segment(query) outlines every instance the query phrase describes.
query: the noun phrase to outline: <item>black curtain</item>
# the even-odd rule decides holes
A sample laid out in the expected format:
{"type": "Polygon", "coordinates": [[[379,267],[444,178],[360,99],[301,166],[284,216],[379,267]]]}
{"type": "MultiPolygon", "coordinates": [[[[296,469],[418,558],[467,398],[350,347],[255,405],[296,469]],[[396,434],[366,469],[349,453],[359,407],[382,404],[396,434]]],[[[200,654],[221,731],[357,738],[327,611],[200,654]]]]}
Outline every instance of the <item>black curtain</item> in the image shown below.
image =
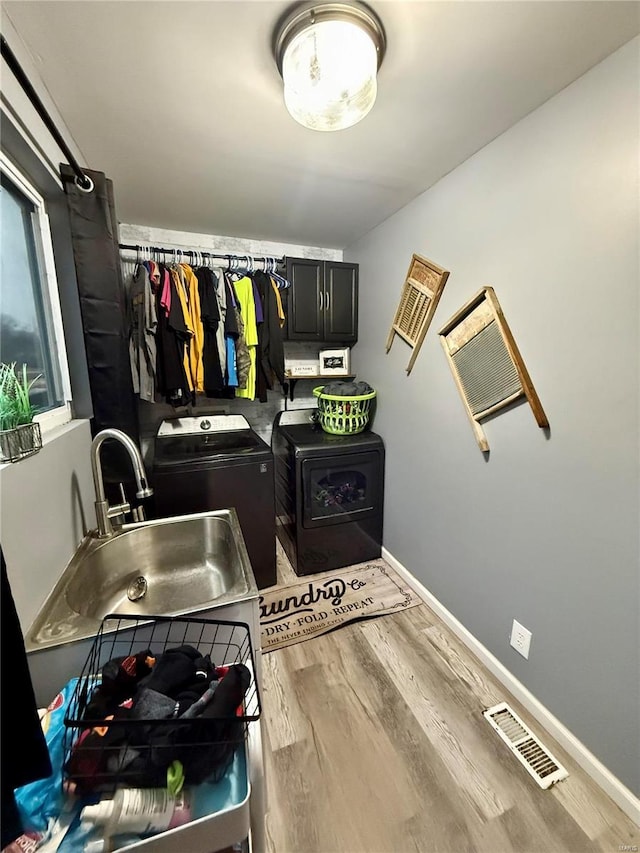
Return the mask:
{"type": "MultiPolygon", "coordinates": [[[[95,186],[90,192],[85,192],[76,184],[74,169],[62,163],[60,169],[68,204],[72,240],[93,410],[92,429],[93,435],[105,428],[118,428],[139,444],[139,430],[137,402],[133,389],[129,355],[128,338],[129,332],[123,279],[118,244],[118,227],[112,182],[101,172],[83,169],[95,186]]],[[[102,455],[104,482],[132,482],[132,470],[127,454],[119,443],[111,441],[104,444],[102,455]]]]}
{"type": "Polygon", "coordinates": [[[21,835],[24,829],[14,794],[14,789],[37,780],[49,777],[53,771],[47,744],[40,722],[23,636],[9,581],[3,552],[0,546],[1,662],[2,681],[0,711],[1,733],[0,744],[4,758],[1,767],[1,848],[5,847],[21,835]],[[8,760],[7,755],[12,749],[14,760],[8,760]]]}

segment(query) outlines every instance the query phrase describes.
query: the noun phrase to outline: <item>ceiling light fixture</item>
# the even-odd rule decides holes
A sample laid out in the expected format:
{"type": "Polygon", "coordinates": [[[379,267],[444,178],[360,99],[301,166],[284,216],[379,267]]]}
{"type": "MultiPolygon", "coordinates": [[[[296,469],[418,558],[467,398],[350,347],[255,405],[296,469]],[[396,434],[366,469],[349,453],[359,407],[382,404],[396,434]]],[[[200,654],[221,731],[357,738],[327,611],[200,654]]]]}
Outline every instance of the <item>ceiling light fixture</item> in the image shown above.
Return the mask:
{"type": "Polygon", "coordinates": [[[284,82],[284,98],[287,109],[294,119],[307,128],[322,131],[334,131],[350,127],[364,118],[374,105],[377,92],[377,72],[382,62],[386,47],[385,33],[380,20],[364,3],[356,2],[298,3],[286,13],[274,32],[273,45],[274,57],[284,82]]]}

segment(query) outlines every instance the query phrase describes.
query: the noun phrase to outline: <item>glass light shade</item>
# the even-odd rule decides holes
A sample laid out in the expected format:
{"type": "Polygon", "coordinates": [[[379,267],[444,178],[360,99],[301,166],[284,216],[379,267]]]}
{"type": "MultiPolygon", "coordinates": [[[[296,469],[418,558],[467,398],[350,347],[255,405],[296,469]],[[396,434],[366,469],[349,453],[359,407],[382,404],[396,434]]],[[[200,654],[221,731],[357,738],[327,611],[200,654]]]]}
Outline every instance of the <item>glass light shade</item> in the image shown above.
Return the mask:
{"type": "Polygon", "coordinates": [[[378,58],[375,45],[365,30],[351,22],[337,20],[313,23],[292,39],[284,54],[282,69],[285,105],[294,119],[307,128],[323,131],[334,131],[349,127],[360,121],[371,109],[376,99],[378,58]]]}

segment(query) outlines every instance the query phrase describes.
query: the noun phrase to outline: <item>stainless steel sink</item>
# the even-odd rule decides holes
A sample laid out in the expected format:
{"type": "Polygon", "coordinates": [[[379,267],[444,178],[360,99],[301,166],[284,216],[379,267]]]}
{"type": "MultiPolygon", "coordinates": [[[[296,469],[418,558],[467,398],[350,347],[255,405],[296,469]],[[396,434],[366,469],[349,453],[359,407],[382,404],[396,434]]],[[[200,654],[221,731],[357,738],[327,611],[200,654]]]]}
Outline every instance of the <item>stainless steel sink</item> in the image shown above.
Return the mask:
{"type": "Polygon", "coordinates": [[[25,637],[27,651],[94,636],[104,616],[114,613],[132,615],[177,615],[207,610],[217,606],[255,596],[257,589],[235,508],[128,524],[105,540],[93,535],[87,536],[74,555],[25,637]]]}

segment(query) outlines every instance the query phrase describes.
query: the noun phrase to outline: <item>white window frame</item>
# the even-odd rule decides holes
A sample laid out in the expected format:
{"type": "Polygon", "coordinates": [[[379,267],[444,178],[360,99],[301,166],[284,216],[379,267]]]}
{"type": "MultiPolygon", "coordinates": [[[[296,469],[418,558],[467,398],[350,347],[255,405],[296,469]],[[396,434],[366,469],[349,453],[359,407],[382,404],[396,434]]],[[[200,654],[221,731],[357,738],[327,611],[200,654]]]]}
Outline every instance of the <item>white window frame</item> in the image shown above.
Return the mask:
{"type": "Polygon", "coordinates": [[[40,424],[43,434],[72,420],[72,396],[65,338],[49,221],[44,200],[35,188],[7,157],[0,150],[0,169],[36,207],[32,216],[37,262],[42,292],[51,316],[52,356],[56,358],[62,384],[63,404],[37,415],[33,419],[40,424]]]}

